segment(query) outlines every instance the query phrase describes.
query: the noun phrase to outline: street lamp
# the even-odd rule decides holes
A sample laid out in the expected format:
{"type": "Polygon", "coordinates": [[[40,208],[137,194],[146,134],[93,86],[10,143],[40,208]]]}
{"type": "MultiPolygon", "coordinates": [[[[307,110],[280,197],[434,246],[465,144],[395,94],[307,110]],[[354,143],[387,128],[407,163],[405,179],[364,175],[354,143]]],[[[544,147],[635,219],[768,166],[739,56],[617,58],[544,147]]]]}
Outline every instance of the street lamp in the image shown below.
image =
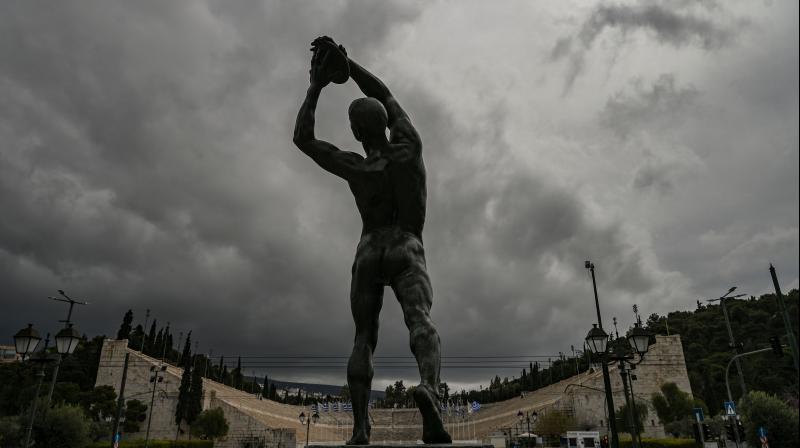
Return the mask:
{"type": "MultiPolygon", "coordinates": [[[[745,296],[747,294],[738,294],[734,296],[730,296],[737,288],[736,286],[732,286],[724,295],[717,299],[706,300],[709,302],[714,302],[719,301],[722,309],[729,337],[729,346],[734,351],[734,355],[741,353],[740,345],[736,343],[732,330],[726,305],[727,299],[733,299],[745,296]]],[[[739,378],[740,385],[742,392],[742,396],[746,395],[747,391],[744,380],[744,376],[739,358],[735,358],[735,361],[739,378]]]]}
{"type": "Polygon", "coordinates": [[[81,339],[81,336],[78,331],[73,328],[73,324],[69,323],[67,327],[58,332],[55,337],[56,345],[58,353],[64,355],[73,353],[81,339]]]}
{"type": "Polygon", "coordinates": [[[585,338],[592,352],[596,354],[601,355],[605,353],[607,348],[608,340],[608,336],[603,329],[597,327],[597,324],[592,324],[594,328],[590,329],[590,330],[585,338]]]}
{"type": "Polygon", "coordinates": [[[592,262],[587,260],[584,267],[589,270],[591,275],[597,316],[597,329],[600,333],[590,330],[587,340],[590,350],[599,355],[601,363],[606,399],[607,412],[608,416],[607,421],[611,435],[611,448],[619,448],[619,440],[616,425],[616,419],[609,373],[608,366],[603,355],[604,355],[607,348],[608,336],[602,337],[605,333],[603,327],[599,304],[595,274],[595,266],[592,262]]]}
{"type": "Polygon", "coordinates": [[[313,422],[315,424],[319,421],[320,417],[316,410],[315,410],[311,416],[308,419],[303,411],[298,418],[302,425],[306,425],[306,446],[309,446],[309,438],[310,424],[313,422]]]}
{"type": "Polygon", "coordinates": [[[613,351],[608,356],[610,360],[619,362],[618,368],[622,380],[624,393],[628,410],[628,425],[631,431],[632,440],[635,448],[641,447],[641,442],[638,425],[635,401],[633,394],[631,370],[635,369],[635,366],[642,362],[645,355],[649,350],[651,334],[642,328],[640,322],[637,321],[634,327],[626,337],[627,341],[620,339],[615,340],[613,351]],[[633,361],[635,358],[634,352],[639,355],[638,361],[633,361]]]}
{"type": "MultiPolygon", "coordinates": [[[[531,429],[531,422],[532,420],[535,426],[538,419],[538,414],[534,410],[533,412],[527,411],[523,412],[521,409],[517,415],[520,424],[526,421],[527,425],[527,441],[529,441],[532,436],[531,429]]],[[[534,446],[536,445],[536,441],[534,438],[534,446]]]]}
{"type": "Polygon", "coordinates": [[[649,349],[651,334],[642,328],[640,324],[636,323],[627,338],[631,346],[641,358],[645,355],[649,349]]]}
{"type": "Polygon", "coordinates": [[[33,353],[41,340],[40,333],[31,326],[33,325],[29,323],[27,327],[18,331],[14,336],[15,350],[24,359],[28,354],[33,353]]]}
{"type": "Polygon", "coordinates": [[[27,327],[19,331],[14,335],[15,349],[23,358],[27,355],[30,361],[40,363],[41,367],[37,373],[37,384],[31,408],[31,412],[26,432],[25,441],[23,447],[26,448],[30,446],[30,440],[34,421],[38,405],[38,399],[43,379],[45,375],[44,368],[45,363],[52,360],[46,356],[47,347],[49,340],[49,333],[45,341],[45,346],[41,354],[34,359],[30,356],[35,350],[39,343],[41,338],[37,330],[36,331],[29,322],[27,327]]]}

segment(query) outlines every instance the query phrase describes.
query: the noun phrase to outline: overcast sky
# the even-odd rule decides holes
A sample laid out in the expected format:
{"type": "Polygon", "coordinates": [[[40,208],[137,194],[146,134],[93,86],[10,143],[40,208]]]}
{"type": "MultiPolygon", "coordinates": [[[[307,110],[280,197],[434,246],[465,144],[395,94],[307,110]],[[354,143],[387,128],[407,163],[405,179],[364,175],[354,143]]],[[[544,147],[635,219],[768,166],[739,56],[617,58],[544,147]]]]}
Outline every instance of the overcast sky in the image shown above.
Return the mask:
{"type": "MultiPolygon", "coordinates": [[[[351,56],[383,79],[422,134],[428,177],[428,221],[423,234],[434,291],[433,318],[440,332],[444,355],[551,355],[580,345],[596,314],[585,259],[595,262],[605,326],[616,315],[624,329],[634,321],[631,306],[637,303],[644,315],[694,307],[697,299],[717,297],[733,286],[756,296],[773,290],[767,267],[774,262],[785,292],[798,286],[798,3],[794,1],[631,1],[603,3],[579,1],[447,2],[288,1],[280,2],[58,2],[8,1],[0,3],[0,232],[1,331],[6,340],[29,321],[41,331],[56,331],[67,307],[45,299],[59,288],[92,303],[75,311],[74,323],[84,333],[114,335],[125,311],[131,307],[139,324],[146,308],[177,332],[193,330],[202,350],[227,355],[348,355],[353,333],[348,300],[351,263],[362,226],[346,183],[319,169],[291,143],[294,120],[308,84],[309,41],[328,34],[346,47],[351,56]]],[[[348,129],[347,105],[361,95],[353,82],[324,89],[317,113],[317,136],[348,150],[362,151],[348,129]]],[[[387,287],[377,355],[409,355],[400,309],[387,287]]],[[[345,368],[268,371],[274,378],[345,383],[345,368]]],[[[518,370],[445,369],[442,379],[455,384],[487,383],[491,374],[518,375],[518,370]]],[[[415,381],[415,370],[377,369],[377,387],[397,378],[415,381]]]]}

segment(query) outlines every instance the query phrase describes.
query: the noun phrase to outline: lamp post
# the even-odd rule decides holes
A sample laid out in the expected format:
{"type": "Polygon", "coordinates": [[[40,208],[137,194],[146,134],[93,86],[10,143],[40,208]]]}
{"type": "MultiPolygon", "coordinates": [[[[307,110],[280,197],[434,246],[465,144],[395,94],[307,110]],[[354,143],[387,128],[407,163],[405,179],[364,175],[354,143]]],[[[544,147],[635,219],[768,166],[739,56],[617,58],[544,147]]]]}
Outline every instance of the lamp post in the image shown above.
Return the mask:
{"type": "MultiPolygon", "coordinates": [[[[729,337],[729,347],[733,350],[735,355],[740,353],[739,347],[736,343],[732,332],[732,328],[730,324],[729,317],[726,305],[726,299],[732,299],[744,296],[747,294],[739,294],[735,296],[728,296],[738,288],[735,286],[729,288],[728,292],[719,298],[706,301],[709,302],[714,302],[719,301],[722,308],[725,321],[729,337]]],[[[746,395],[747,392],[742,369],[741,364],[738,357],[735,357],[735,363],[737,368],[742,396],[746,395]]]]}
{"type": "Polygon", "coordinates": [[[635,448],[641,447],[641,440],[638,427],[636,407],[632,391],[632,377],[630,373],[636,366],[643,361],[645,355],[649,350],[651,334],[642,328],[638,318],[635,325],[626,338],[627,340],[618,337],[614,344],[614,350],[607,356],[610,360],[619,362],[618,367],[622,381],[624,393],[628,410],[627,417],[629,429],[630,429],[635,448]],[[634,361],[636,355],[638,355],[638,361],[634,361]]]}
{"type": "MultiPolygon", "coordinates": [[[[593,263],[587,260],[584,267],[589,270],[591,274],[597,315],[597,323],[589,333],[586,338],[590,348],[594,353],[601,354],[605,353],[608,339],[608,335],[603,331],[602,320],[599,305],[595,274],[595,267],[593,263]]],[[[619,442],[617,430],[615,413],[608,367],[603,357],[600,357],[608,412],[608,422],[611,435],[611,448],[619,448],[619,442]]]]}
{"type": "Polygon", "coordinates": [[[71,317],[74,305],[87,305],[88,302],[77,301],[68,296],[63,290],[58,290],[59,294],[64,298],[49,297],[51,300],[63,302],[70,304],[66,320],[60,320],[59,322],[65,323],[65,328],[58,332],[55,337],[57,347],[58,355],[54,369],[47,399],[48,406],[51,401],[61,362],[63,356],[72,353],[80,340],[80,335],[76,330],[72,328],[71,317]]]}
{"type": "MultiPolygon", "coordinates": [[[[24,443],[23,448],[29,448],[33,424],[37,410],[38,404],[38,398],[44,376],[44,362],[47,358],[44,356],[32,359],[30,355],[34,353],[41,339],[38,331],[34,329],[30,323],[27,327],[19,331],[14,335],[15,349],[18,354],[22,356],[23,360],[27,357],[32,361],[41,362],[41,367],[37,374],[37,383],[36,390],[34,395],[24,443]]],[[[45,343],[45,349],[46,351],[49,334],[45,343]]]]}
{"type": "Polygon", "coordinates": [[[162,364],[158,368],[153,364],[150,368],[151,375],[149,380],[153,385],[151,396],[146,434],[145,443],[145,448],[148,448],[154,403],[155,392],[159,383],[163,382],[165,373],[167,369],[167,366],[162,364]]]}
{"type": "Polygon", "coordinates": [[[309,444],[310,426],[312,422],[316,424],[320,417],[315,409],[313,413],[308,419],[303,411],[298,418],[302,425],[306,425],[306,445],[308,448],[309,444]]]}
{"type": "MultiPolygon", "coordinates": [[[[529,441],[532,435],[531,430],[531,420],[535,425],[538,419],[538,414],[534,410],[533,412],[527,411],[523,412],[521,409],[517,415],[518,419],[520,423],[527,422],[527,433],[528,437],[527,438],[529,441]]],[[[534,446],[536,445],[536,441],[534,438],[534,446]]]]}

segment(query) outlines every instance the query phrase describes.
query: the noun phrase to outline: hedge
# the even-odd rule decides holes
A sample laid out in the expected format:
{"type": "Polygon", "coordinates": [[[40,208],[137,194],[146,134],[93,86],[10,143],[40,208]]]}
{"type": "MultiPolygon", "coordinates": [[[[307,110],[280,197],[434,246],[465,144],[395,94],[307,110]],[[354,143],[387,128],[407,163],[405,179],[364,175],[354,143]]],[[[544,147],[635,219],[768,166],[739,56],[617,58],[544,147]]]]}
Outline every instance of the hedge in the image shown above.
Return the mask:
{"type": "MultiPolygon", "coordinates": [[[[180,440],[176,441],[164,440],[150,440],[147,448],[213,448],[213,441],[209,440],[180,440]]],[[[122,448],[145,448],[145,442],[142,438],[137,440],[124,440],[120,442],[119,447],[122,448]]],[[[110,441],[98,441],[91,444],[86,448],[109,448],[111,445],[110,441]]]]}
{"type": "MultiPolygon", "coordinates": [[[[700,444],[693,439],[669,438],[660,439],[646,438],[642,438],[642,448],[700,448],[700,444]]],[[[620,440],[619,444],[620,448],[631,448],[632,444],[630,439],[626,440],[620,440]]]]}

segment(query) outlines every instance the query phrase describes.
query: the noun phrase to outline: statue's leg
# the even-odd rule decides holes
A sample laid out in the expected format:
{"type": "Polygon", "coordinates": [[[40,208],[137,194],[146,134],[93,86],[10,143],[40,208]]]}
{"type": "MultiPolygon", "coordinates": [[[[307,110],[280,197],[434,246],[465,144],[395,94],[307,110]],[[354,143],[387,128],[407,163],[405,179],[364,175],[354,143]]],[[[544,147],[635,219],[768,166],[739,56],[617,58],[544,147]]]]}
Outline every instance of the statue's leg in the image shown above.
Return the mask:
{"type": "Polygon", "coordinates": [[[378,282],[378,266],[374,259],[370,261],[369,253],[361,253],[357,254],[353,269],[353,275],[351,285],[351,310],[354,320],[356,329],[353,349],[348,363],[347,374],[347,379],[352,401],[354,424],[352,437],[346,444],[351,445],[368,444],[370,429],[368,410],[368,404],[374,370],[373,365],[373,355],[377,342],[379,319],[383,298],[383,284],[378,282]]]}
{"type": "Polygon", "coordinates": [[[415,240],[404,248],[409,264],[392,282],[392,287],[404,313],[405,322],[409,330],[411,350],[417,360],[421,381],[413,395],[423,417],[423,442],[428,443],[451,443],[451,438],[444,428],[439,407],[438,389],[440,369],[440,340],[430,318],[430,310],[432,302],[432,289],[425,265],[424,254],[421,244],[415,240]]]}

